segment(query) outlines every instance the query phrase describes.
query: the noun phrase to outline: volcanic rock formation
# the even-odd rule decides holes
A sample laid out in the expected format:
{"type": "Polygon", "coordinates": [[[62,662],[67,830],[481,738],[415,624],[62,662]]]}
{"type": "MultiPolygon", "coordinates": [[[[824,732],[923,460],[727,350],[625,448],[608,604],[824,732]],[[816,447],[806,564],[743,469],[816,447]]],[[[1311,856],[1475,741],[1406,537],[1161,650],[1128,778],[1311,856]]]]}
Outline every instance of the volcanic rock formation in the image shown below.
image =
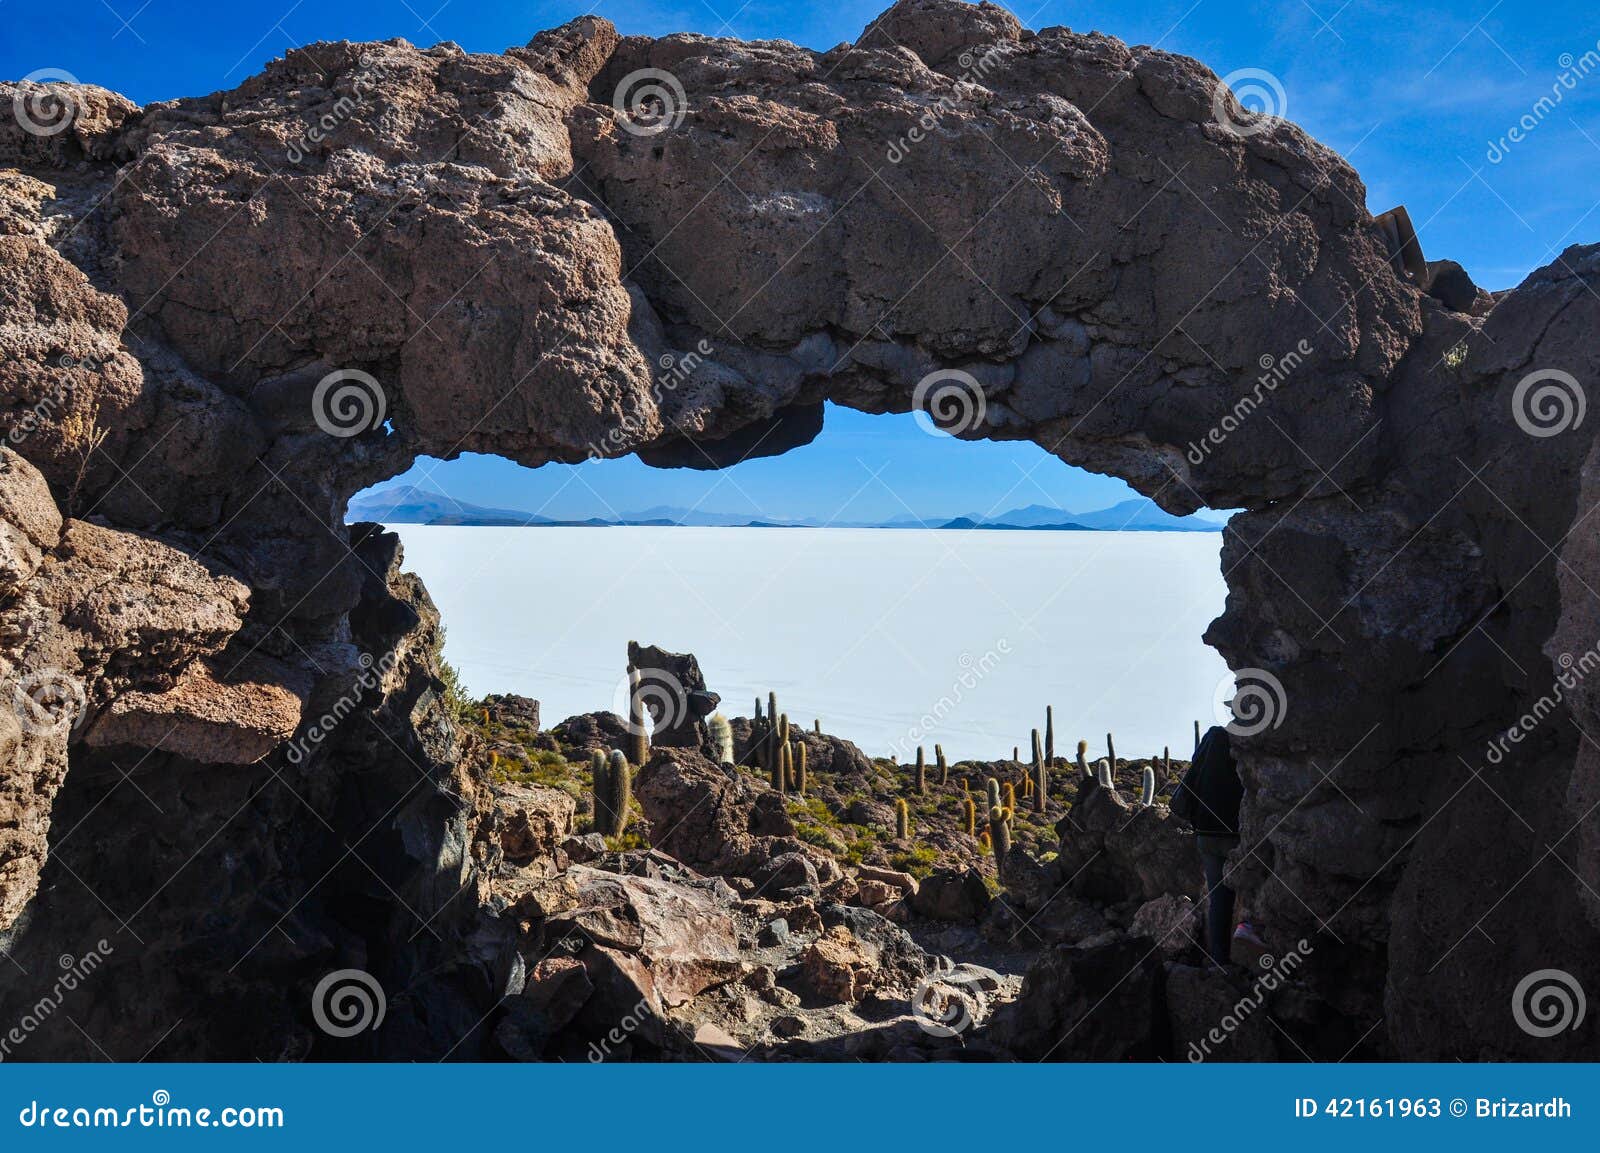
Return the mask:
{"type": "MultiPolygon", "coordinates": [[[[139,107],[93,86],[0,86],[0,356],[0,674],[19,707],[0,718],[1,1018],[16,1019],[63,956],[113,946],[71,1011],[27,1038],[29,1057],[467,1057],[491,1052],[492,1007],[527,974],[515,934],[479,911],[494,899],[474,845],[488,802],[464,772],[437,668],[437,614],[384,533],[340,518],[349,496],[429,455],[492,452],[530,466],[596,455],[711,468],[813,437],[825,399],[873,413],[927,408],[962,438],[1031,439],[1064,460],[1123,477],[1171,512],[1239,507],[1223,543],[1228,603],[1206,638],[1270,698],[1265,722],[1236,743],[1247,788],[1240,866],[1277,945],[1316,938],[1304,976],[1378,1056],[1595,1056],[1595,1025],[1543,1039],[1518,1028],[1509,997],[1524,973],[1556,967],[1600,991],[1600,706],[1583,678],[1598,659],[1600,560],[1591,523],[1600,476],[1583,390],[1600,378],[1600,247],[1572,247],[1513,290],[1456,312],[1393,269],[1356,172],[1289,122],[1249,116],[1198,62],[1062,27],[1031,32],[993,4],[901,0],[852,43],[818,53],[780,41],[626,37],[587,16],[496,56],[390,42],[308,44],[230,91],[139,107]],[[383,1029],[342,1042],[313,1027],[310,994],[321,975],[347,966],[371,972],[390,993],[383,1029]]],[[[1097,959],[1056,974],[1075,997],[1108,975],[1097,959]]],[[[589,876],[580,909],[605,906],[611,883],[589,876]]]]}

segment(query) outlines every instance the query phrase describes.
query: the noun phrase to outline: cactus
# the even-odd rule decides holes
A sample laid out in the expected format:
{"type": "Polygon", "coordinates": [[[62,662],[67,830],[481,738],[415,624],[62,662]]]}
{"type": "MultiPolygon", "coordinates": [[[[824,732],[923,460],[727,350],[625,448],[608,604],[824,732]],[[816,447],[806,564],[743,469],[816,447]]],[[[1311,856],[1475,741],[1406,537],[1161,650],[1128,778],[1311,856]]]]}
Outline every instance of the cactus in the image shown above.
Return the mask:
{"type": "Polygon", "coordinates": [[[1076,763],[1082,780],[1086,781],[1092,778],[1092,774],[1086,758],[1087,744],[1086,740],[1078,740],[1077,747],[1076,763]]]}
{"type": "Polygon", "coordinates": [[[1161,779],[1162,786],[1165,786],[1171,779],[1171,759],[1169,747],[1164,747],[1163,752],[1163,761],[1161,779]]]}
{"type": "Polygon", "coordinates": [[[627,669],[628,703],[626,754],[630,762],[636,766],[642,766],[648,758],[649,738],[645,721],[643,699],[640,689],[642,673],[630,664],[627,669]]]}
{"type": "Polygon", "coordinates": [[[807,765],[807,747],[803,742],[796,745],[795,754],[795,785],[797,794],[803,797],[806,792],[808,780],[807,765]]]}
{"type": "Polygon", "coordinates": [[[609,836],[622,836],[630,818],[632,771],[625,755],[619,750],[611,750],[606,778],[608,815],[610,820],[609,836]]]}
{"type": "Polygon", "coordinates": [[[935,744],[935,751],[936,764],[939,772],[939,785],[944,788],[948,783],[949,766],[941,745],[935,744]]]}
{"type": "Polygon", "coordinates": [[[896,802],[896,839],[905,840],[910,837],[910,819],[909,808],[905,799],[901,798],[896,802]]]}
{"type": "Polygon", "coordinates": [[[822,731],[820,723],[820,719],[814,719],[813,732],[820,737],[822,735],[822,731]]]}
{"type": "Polygon", "coordinates": [[[1014,783],[1007,781],[1004,787],[1005,807],[1010,810],[1014,811],[1016,806],[1016,793],[1014,783]]]}
{"type": "Polygon", "coordinates": [[[734,745],[731,724],[725,716],[719,712],[713,714],[708,721],[708,733],[712,748],[713,757],[719,765],[731,766],[734,760],[734,745]]]}
{"type": "Polygon", "coordinates": [[[1019,750],[1017,746],[1013,746],[1011,761],[1016,762],[1020,760],[1019,754],[1019,750]]]}
{"type": "Polygon", "coordinates": [[[777,753],[773,758],[770,770],[770,777],[771,787],[781,795],[786,791],[786,785],[788,769],[787,760],[787,750],[786,746],[780,746],[777,753]]]}
{"type": "Polygon", "coordinates": [[[1053,707],[1047,705],[1046,712],[1046,725],[1044,751],[1044,757],[1047,764],[1055,764],[1055,738],[1053,720],[1053,707]]]}
{"type": "Polygon", "coordinates": [[[999,782],[993,778],[989,778],[986,783],[986,798],[988,807],[992,808],[1000,805],[1001,796],[999,782]]]}
{"type": "Polygon", "coordinates": [[[964,776],[961,781],[963,793],[966,794],[970,794],[971,779],[970,776],[964,776]]]}
{"type": "Polygon", "coordinates": [[[990,831],[986,828],[979,833],[978,839],[979,847],[986,851],[989,847],[990,841],[990,831]]]}
{"type": "Polygon", "coordinates": [[[926,767],[924,749],[919,746],[917,750],[914,774],[915,791],[919,795],[926,795],[926,767]]]}
{"type": "Polygon", "coordinates": [[[592,777],[591,790],[594,830],[603,833],[609,826],[610,822],[607,813],[608,792],[606,780],[607,772],[607,758],[604,752],[598,749],[593,752],[591,760],[591,773],[592,777]]]}
{"type": "Polygon", "coordinates": [[[1035,729],[1031,731],[1031,763],[1036,766],[1043,758],[1044,754],[1039,731],[1035,729]]]}
{"type": "Polygon", "coordinates": [[[1114,786],[1111,762],[1107,759],[1102,759],[1098,764],[1098,780],[1101,787],[1111,790],[1114,786]]]}
{"type": "Polygon", "coordinates": [[[1201,735],[1200,724],[1198,720],[1193,721],[1194,741],[1194,747],[1197,752],[1200,743],[1201,735]]]}
{"type": "Polygon", "coordinates": [[[1037,813],[1043,814],[1046,810],[1048,795],[1048,763],[1040,763],[1036,768],[1035,776],[1031,783],[1032,787],[1029,791],[1034,803],[1034,808],[1037,813]]]}
{"type": "Polygon", "coordinates": [[[1141,807],[1150,808],[1154,804],[1156,785],[1154,767],[1146,766],[1142,772],[1141,807]]]}
{"type": "Polygon", "coordinates": [[[1002,872],[1004,859],[1010,848],[1010,830],[1007,810],[998,805],[991,807],[989,814],[989,833],[998,875],[1002,872]]]}
{"type": "Polygon", "coordinates": [[[976,829],[976,807],[970,795],[966,795],[963,800],[964,824],[966,835],[970,837],[975,835],[976,829]]]}
{"type": "Polygon", "coordinates": [[[1114,773],[1117,760],[1115,750],[1113,734],[1108,731],[1107,736],[1108,759],[1114,773]]]}

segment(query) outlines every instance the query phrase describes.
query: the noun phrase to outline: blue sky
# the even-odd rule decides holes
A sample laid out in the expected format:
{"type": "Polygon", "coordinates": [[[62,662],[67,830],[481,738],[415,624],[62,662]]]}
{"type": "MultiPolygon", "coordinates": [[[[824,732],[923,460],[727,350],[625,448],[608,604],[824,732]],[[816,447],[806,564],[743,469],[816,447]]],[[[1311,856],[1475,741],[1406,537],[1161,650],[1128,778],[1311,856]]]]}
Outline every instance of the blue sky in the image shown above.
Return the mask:
{"type": "MultiPolygon", "coordinates": [[[[1368,183],[1370,209],[1406,203],[1430,257],[1458,259],[1487,288],[1509,287],[1571,244],[1600,238],[1600,68],[1581,76],[1552,109],[1535,111],[1563,75],[1585,72],[1584,53],[1600,51],[1600,6],[1568,0],[1534,6],[1514,0],[1277,0],[1049,0],[1012,7],[1030,28],[1061,24],[1196,56],[1222,76],[1241,68],[1262,68],[1282,80],[1289,117],[1349,158],[1368,183]],[[1525,115],[1534,121],[1521,142],[1501,143],[1525,115]]],[[[428,0],[196,4],[165,0],[92,0],[66,7],[0,0],[0,75],[8,79],[55,67],[143,102],[234,87],[287,47],[316,40],[404,38],[424,46],[447,38],[472,51],[499,51],[588,10],[607,17],[626,33],[659,35],[674,31],[790,40],[821,50],[854,38],[885,3],[838,0],[812,5],[772,0],[713,0],[508,3],[428,0]]],[[[1069,507],[1097,507],[1128,495],[1125,485],[1054,462],[1033,446],[964,444],[925,435],[909,418],[869,417],[832,409],[822,437],[807,449],[718,474],[649,470],[631,461],[529,471],[492,458],[463,459],[438,468],[430,483],[461,499],[574,515],[668,503],[777,516],[833,513],[849,499],[848,518],[894,516],[908,504],[925,514],[962,512],[1050,499],[1069,507]]]]}

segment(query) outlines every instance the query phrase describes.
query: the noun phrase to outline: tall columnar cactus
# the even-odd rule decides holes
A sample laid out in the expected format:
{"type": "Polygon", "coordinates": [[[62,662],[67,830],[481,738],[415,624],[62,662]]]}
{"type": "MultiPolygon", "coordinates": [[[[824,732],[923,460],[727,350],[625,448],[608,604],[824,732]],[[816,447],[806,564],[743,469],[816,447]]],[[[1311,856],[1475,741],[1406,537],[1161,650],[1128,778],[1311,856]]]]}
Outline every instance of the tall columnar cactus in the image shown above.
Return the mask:
{"type": "Polygon", "coordinates": [[[823,735],[820,723],[820,719],[814,719],[813,733],[819,736],[823,735]]]}
{"type": "Polygon", "coordinates": [[[771,787],[781,795],[786,791],[786,786],[788,770],[786,751],[785,747],[780,746],[771,763],[770,774],[771,787]]]}
{"type": "Polygon", "coordinates": [[[1108,759],[1114,772],[1117,760],[1115,750],[1113,733],[1107,732],[1107,741],[1108,759]]]}
{"type": "Polygon", "coordinates": [[[628,673],[629,687],[629,742],[628,758],[635,767],[642,767],[649,758],[649,734],[646,726],[644,700],[641,691],[642,674],[639,670],[630,666],[628,673]]]}
{"type": "Polygon", "coordinates": [[[1013,746],[1011,761],[1016,762],[1020,760],[1018,746],[1013,746]]]}
{"type": "Polygon", "coordinates": [[[1035,812],[1044,814],[1047,805],[1049,781],[1048,772],[1048,763],[1041,763],[1036,766],[1031,791],[1035,812]]]}
{"type": "Polygon", "coordinates": [[[1156,784],[1154,767],[1146,766],[1142,772],[1141,806],[1147,808],[1154,804],[1156,784]]]}
{"type": "Polygon", "coordinates": [[[1098,780],[1101,787],[1111,790],[1114,786],[1112,767],[1109,759],[1102,759],[1098,764],[1098,780]]]}
{"type": "Polygon", "coordinates": [[[1007,781],[1004,786],[1004,804],[1007,809],[1014,811],[1016,807],[1016,793],[1014,783],[1007,781]]]}
{"type": "Polygon", "coordinates": [[[730,721],[719,712],[713,714],[708,721],[708,735],[711,743],[713,756],[719,765],[732,766],[734,759],[734,741],[730,721]]]}
{"type": "Polygon", "coordinates": [[[935,751],[936,763],[939,775],[939,787],[946,787],[948,782],[949,767],[941,744],[935,744],[935,751]]]}
{"type": "Polygon", "coordinates": [[[998,805],[991,807],[989,814],[989,826],[990,838],[996,864],[997,874],[1003,875],[1004,860],[1010,849],[1010,828],[1007,810],[998,805]]]}
{"type": "Polygon", "coordinates": [[[598,749],[593,752],[591,760],[591,794],[594,830],[603,833],[609,828],[610,824],[607,807],[609,798],[609,793],[606,780],[608,765],[608,761],[605,753],[598,749]]]}
{"type": "Polygon", "coordinates": [[[926,795],[926,767],[924,749],[919,746],[917,750],[914,774],[915,791],[919,795],[926,795]]]}
{"type": "Polygon", "coordinates": [[[1196,719],[1193,723],[1194,741],[1194,747],[1197,752],[1201,737],[1200,722],[1196,719]]]}
{"type": "Polygon", "coordinates": [[[976,830],[976,807],[970,795],[966,795],[963,799],[964,824],[966,835],[970,837],[975,836],[976,830]]]}
{"type": "Polygon", "coordinates": [[[631,783],[631,768],[625,755],[619,750],[611,750],[606,778],[609,827],[605,832],[611,836],[620,836],[625,831],[630,815],[631,783]]]}
{"type": "Polygon", "coordinates": [[[1035,729],[1031,731],[1031,764],[1037,766],[1044,756],[1039,730],[1035,729]]]}
{"type": "Polygon", "coordinates": [[[1086,758],[1087,744],[1086,740],[1078,740],[1076,762],[1082,782],[1091,779],[1092,774],[1086,758]]]}
{"type": "Polygon", "coordinates": [[[986,798],[988,807],[992,808],[997,807],[1001,804],[1001,795],[999,782],[993,778],[989,778],[986,783],[986,798]]]}
{"type": "Polygon", "coordinates": [[[1044,755],[1046,762],[1053,765],[1055,761],[1055,737],[1053,721],[1053,706],[1046,706],[1046,723],[1044,755]]]}
{"type": "Polygon", "coordinates": [[[1171,781],[1171,759],[1169,747],[1164,747],[1163,752],[1163,761],[1161,778],[1163,785],[1171,781]]]}
{"type": "Polygon", "coordinates": [[[795,748],[795,784],[797,794],[803,797],[806,792],[808,782],[807,761],[807,746],[801,741],[795,748]]]}
{"type": "Polygon", "coordinates": [[[781,740],[777,732],[780,721],[775,691],[769,691],[767,699],[767,713],[769,724],[769,734],[765,743],[763,763],[770,769],[778,759],[781,740]]]}
{"type": "Polygon", "coordinates": [[[905,799],[901,797],[896,804],[896,838],[902,840],[910,839],[910,816],[908,804],[905,799]]]}

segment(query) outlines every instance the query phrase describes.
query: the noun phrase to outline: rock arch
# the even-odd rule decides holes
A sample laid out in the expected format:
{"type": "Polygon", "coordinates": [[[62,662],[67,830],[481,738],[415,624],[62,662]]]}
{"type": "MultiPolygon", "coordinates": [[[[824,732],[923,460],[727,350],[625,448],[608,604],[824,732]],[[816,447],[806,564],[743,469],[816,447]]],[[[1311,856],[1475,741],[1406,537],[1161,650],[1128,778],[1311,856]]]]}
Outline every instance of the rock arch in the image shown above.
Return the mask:
{"type": "MultiPolygon", "coordinates": [[[[872,412],[910,410],[929,372],[955,369],[980,417],[963,436],[1032,439],[1066,461],[1122,476],[1171,511],[1242,506],[1224,541],[1229,602],[1207,635],[1236,669],[1260,670],[1283,687],[1282,722],[1245,741],[1247,865],[1275,933],[1323,935],[1310,972],[1328,1008],[1374,1029],[1376,1051],[1397,1056],[1593,1055],[1583,1033],[1537,1042],[1517,1029],[1506,1001],[1524,972],[1560,966],[1597,989],[1596,710],[1580,672],[1599,639],[1591,429],[1575,406],[1595,379],[1599,250],[1575,246],[1514,290],[1455,313],[1393,269],[1355,171],[1292,124],[1244,117],[1198,62],[1057,27],[1032,33],[994,5],[902,0],[848,44],[820,54],[780,42],[628,37],[585,17],[498,56],[388,42],[298,48],[234,90],[142,108],[91,86],[56,89],[74,115],[60,133],[0,124],[0,392],[7,398],[4,521],[8,682],[55,674],[85,687],[80,727],[18,726],[1,801],[17,816],[0,849],[0,922],[21,959],[66,951],[87,889],[101,927],[157,940],[120,959],[146,996],[130,1022],[100,993],[97,1023],[134,1045],[183,997],[265,1004],[249,1052],[298,1052],[306,1037],[293,987],[316,962],[352,948],[376,953],[405,994],[384,1054],[436,1053],[461,1040],[505,964],[505,943],[474,937],[471,786],[453,772],[453,733],[437,709],[431,607],[385,537],[338,523],[348,496],[428,455],[493,452],[528,465],[634,452],[661,465],[713,467],[808,440],[826,399],[872,412]],[[374,381],[353,436],[313,402],[339,370],[374,381]],[[289,747],[372,675],[357,723],[287,760],[289,747]],[[424,934],[399,929],[390,901],[423,910],[424,934]],[[663,106],[628,103],[640,82],[657,83],[663,106]],[[1527,712],[1538,714],[1494,759],[1497,738],[1527,712]],[[85,454],[85,427],[110,435],[85,454]]],[[[239,1055],[247,1041],[209,1025],[179,1036],[172,1052],[239,1055]]]]}

